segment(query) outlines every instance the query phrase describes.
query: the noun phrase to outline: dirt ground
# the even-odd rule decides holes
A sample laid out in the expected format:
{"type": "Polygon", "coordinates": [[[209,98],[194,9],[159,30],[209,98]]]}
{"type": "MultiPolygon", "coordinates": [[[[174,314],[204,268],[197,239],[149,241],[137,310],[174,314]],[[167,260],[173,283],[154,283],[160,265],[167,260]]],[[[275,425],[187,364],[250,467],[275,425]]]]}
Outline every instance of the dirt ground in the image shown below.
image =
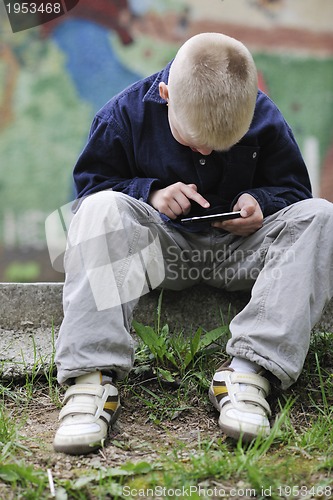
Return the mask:
{"type": "Polygon", "coordinates": [[[65,479],[73,479],[80,468],[97,468],[101,466],[114,467],[120,466],[129,461],[134,462],[144,461],[152,463],[160,459],[161,454],[173,455],[175,447],[180,450],[184,459],[191,451],[192,447],[198,443],[199,435],[201,441],[206,438],[210,440],[221,436],[217,423],[217,414],[207,401],[203,404],[198,398],[194,397],[189,408],[175,413],[173,417],[163,420],[160,424],[153,423],[149,417],[150,411],[139,398],[132,395],[122,398],[122,412],[111,432],[110,438],[102,450],[85,456],[71,456],[54,452],[52,444],[58,424],[59,409],[51,402],[49,396],[41,393],[29,405],[22,416],[25,421],[20,433],[27,437],[26,446],[31,450],[31,454],[25,457],[25,461],[41,469],[51,469],[54,478],[65,479]]]}
{"type": "MultiPolygon", "coordinates": [[[[48,392],[48,388],[45,384],[37,389],[27,407],[18,408],[17,402],[12,404],[13,415],[21,426],[19,433],[27,437],[23,442],[28,451],[22,452],[25,464],[33,466],[35,470],[51,471],[55,484],[65,480],[73,481],[96,469],[119,467],[127,463],[147,462],[156,464],[167,457],[172,461],[178,459],[185,463],[190,460],[191,455],[198,454],[200,447],[199,443],[212,442],[218,439],[223,443],[225,439],[218,428],[218,415],[206,397],[195,392],[186,395],[180,402],[180,408],[172,408],[172,404],[177,405],[177,396],[168,390],[170,399],[165,401],[166,406],[170,405],[171,411],[157,422],[152,421],[152,415],[158,418],[158,408],[153,408],[151,404],[154,399],[150,400],[147,406],[144,401],[145,391],[140,393],[140,386],[135,392],[127,386],[119,388],[122,399],[122,412],[111,433],[110,438],[102,450],[83,456],[71,456],[54,452],[52,444],[58,424],[59,409],[51,400],[48,392]]],[[[306,424],[307,412],[303,412],[301,404],[293,418],[293,424],[301,427],[306,424]]],[[[230,480],[223,481],[223,485],[213,480],[212,484],[222,486],[227,492],[236,486],[230,480]]],[[[278,392],[269,400],[274,414],[278,412],[278,392]]],[[[6,496],[2,496],[4,492],[0,485],[0,499],[12,500],[9,485],[5,486],[6,496]]],[[[146,386],[162,399],[166,395],[155,385],[146,386]]],[[[317,472],[313,477],[313,484],[325,477],[317,472]]],[[[146,402],[149,400],[146,392],[146,402]]],[[[160,406],[163,410],[163,402],[160,406]]]]}

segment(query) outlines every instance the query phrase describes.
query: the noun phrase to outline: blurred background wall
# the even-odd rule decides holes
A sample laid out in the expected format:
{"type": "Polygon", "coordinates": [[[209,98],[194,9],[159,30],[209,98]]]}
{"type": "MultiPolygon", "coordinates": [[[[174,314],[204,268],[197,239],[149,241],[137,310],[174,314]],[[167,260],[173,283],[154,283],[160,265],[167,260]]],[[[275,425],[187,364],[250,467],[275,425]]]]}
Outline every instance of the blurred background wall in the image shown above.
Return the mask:
{"type": "Polygon", "coordinates": [[[46,245],[44,223],[50,213],[73,199],[72,170],[77,157],[84,146],[94,113],[112,96],[134,81],[160,69],[172,58],[183,41],[194,34],[205,31],[219,31],[242,40],[252,52],[258,67],[260,87],[277,103],[293,130],[308,165],[315,195],[333,201],[333,0],[184,0],[80,0],[77,6],[65,15],[38,27],[16,33],[12,32],[3,4],[0,0],[0,281],[63,281],[63,275],[52,270],[46,245]]]}

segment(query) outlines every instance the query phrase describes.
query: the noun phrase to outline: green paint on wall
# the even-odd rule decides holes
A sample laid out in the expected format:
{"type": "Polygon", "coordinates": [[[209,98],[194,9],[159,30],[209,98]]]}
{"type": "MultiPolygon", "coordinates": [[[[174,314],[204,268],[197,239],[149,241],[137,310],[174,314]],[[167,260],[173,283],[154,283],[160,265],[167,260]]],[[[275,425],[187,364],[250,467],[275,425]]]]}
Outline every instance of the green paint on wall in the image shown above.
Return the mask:
{"type": "Polygon", "coordinates": [[[255,54],[254,57],[258,68],[263,74],[270,96],[279,107],[293,130],[298,143],[302,150],[305,139],[310,136],[315,137],[319,142],[320,159],[322,161],[328,148],[333,140],[332,120],[333,116],[333,58],[318,59],[302,57],[292,57],[287,55],[255,54]]]}

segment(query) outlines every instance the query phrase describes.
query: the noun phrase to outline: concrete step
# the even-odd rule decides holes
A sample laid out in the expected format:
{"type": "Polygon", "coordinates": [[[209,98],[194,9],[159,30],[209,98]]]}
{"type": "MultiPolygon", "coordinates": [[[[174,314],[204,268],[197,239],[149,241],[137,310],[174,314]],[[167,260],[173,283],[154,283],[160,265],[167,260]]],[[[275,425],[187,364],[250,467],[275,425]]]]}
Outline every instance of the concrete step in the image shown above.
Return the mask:
{"type": "MultiPolygon", "coordinates": [[[[62,302],[63,283],[1,283],[0,288],[0,374],[5,378],[18,378],[23,376],[28,372],[47,370],[52,360],[54,341],[56,337],[63,317],[62,302]]],[[[181,292],[164,291],[162,303],[161,324],[167,323],[172,331],[191,333],[199,327],[209,330],[229,322],[248,302],[250,296],[246,293],[230,293],[205,286],[198,286],[181,292]]],[[[160,291],[154,291],[141,298],[134,314],[135,319],[141,323],[154,325],[156,320],[158,299],[160,295],[160,291]]],[[[333,298],[326,308],[320,321],[315,328],[322,331],[333,331],[333,298]]]]}

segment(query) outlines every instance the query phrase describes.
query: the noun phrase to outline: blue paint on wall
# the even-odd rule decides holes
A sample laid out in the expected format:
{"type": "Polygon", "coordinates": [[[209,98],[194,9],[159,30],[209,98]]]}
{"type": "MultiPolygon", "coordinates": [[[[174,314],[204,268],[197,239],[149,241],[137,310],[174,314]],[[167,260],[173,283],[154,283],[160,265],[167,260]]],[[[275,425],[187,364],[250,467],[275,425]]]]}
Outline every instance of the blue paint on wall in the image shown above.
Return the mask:
{"type": "Polygon", "coordinates": [[[141,76],[127,68],[120,62],[112,47],[110,35],[110,31],[101,26],[89,21],[77,19],[69,19],[59,25],[53,32],[53,39],[66,56],[66,66],[80,97],[84,100],[92,104],[94,112],[103,106],[110,98],[141,77],[141,76]]]}

